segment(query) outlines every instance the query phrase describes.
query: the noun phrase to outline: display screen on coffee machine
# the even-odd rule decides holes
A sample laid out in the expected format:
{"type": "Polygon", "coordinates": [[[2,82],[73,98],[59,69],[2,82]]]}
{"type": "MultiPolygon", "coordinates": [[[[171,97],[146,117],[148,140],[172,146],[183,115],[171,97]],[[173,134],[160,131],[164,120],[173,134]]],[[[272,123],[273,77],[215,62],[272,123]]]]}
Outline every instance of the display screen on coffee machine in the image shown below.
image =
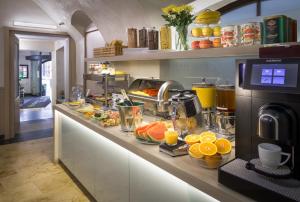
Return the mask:
{"type": "Polygon", "coordinates": [[[252,68],[251,81],[251,85],[264,86],[285,87],[297,87],[298,73],[298,64],[253,64],[252,68]]]}

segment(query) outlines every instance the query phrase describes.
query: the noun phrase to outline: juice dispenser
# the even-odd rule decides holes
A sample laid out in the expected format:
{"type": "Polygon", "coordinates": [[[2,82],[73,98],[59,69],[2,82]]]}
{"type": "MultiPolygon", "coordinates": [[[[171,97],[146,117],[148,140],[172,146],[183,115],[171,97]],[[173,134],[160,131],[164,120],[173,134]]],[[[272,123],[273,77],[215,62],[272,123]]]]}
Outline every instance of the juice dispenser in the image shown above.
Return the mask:
{"type": "Polygon", "coordinates": [[[217,110],[216,115],[216,129],[219,134],[230,140],[234,140],[235,130],[235,86],[230,84],[221,84],[223,85],[218,85],[216,89],[216,106],[217,110]]]}
{"type": "Polygon", "coordinates": [[[201,104],[202,109],[203,123],[205,129],[214,129],[215,127],[215,115],[216,109],[215,111],[216,105],[216,88],[215,84],[211,83],[207,83],[204,78],[201,83],[194,83],[192,84],[192,88],[196,93],[201,104]]]}

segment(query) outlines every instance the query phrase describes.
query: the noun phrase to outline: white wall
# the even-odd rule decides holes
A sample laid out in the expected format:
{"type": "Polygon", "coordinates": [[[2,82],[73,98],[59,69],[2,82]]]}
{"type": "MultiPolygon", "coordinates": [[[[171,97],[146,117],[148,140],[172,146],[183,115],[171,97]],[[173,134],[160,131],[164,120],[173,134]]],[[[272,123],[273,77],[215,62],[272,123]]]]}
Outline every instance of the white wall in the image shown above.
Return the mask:
{"type": "Polygon", "coordinates": [[[23,39],[22,39],[20,39],[19,42],[19,49],[22,50],[38,51],[45,52],[50,52],[54,50],[54,41],[42,40],[23,39]]]}
{"type": "Polygon", "coordinates": [[[82,39],[76,41],[76,79],[77,85],[83,85],[83,81],[84,67],[84,59],[85,61],[84,52],[85,49],[84,44],[84,38],[80,38],[82,39]]]}
{"type": "MultiPolygon", "coordinates": [[[[55,76],[54,77],[55,81],[59,83],[64,83],[64,88],[65,98],[69,98],[69,88],[70,90],[69,81],[69,43],[69,39],[64,39],[66,40],[60,40],[55,42],[55,51],[59,50],[59,49],[63,48],[64,52],[64,66],[63,64],[64,69],[63,70],[64,74],[63,78],[59,78],[55,76]],[[64,79],[63,80],[63,81],[60,80],[64,79]]],[[[61,67],[56,67],[55,66],[57,73],[52,75],[57,75],[61,70],[57,69],[61,67]]],[[[55,92],[57,93],[52,95],[54,96],[52,97],[57,97],[57,95],[55,95],[60,92],[55,92]]],[[[54,89],[56,89],[56,87],[51,88],[54,89]]],[[[57,60],[57,55],[56,57],[57,60]]],[[[57,52],[55,53],[57,54],[57,52]]]]}
{"type": "Polygon", "coordinates": [[[127,62],[115,62],[113,63],[113,67],[115,67],[117,71],[118,70],[124,71],[130,74],[134,79],[141,78],[152,78],[150,77],[156,78],[160,78],[160,61],[129,61],[127,62]]]}
{"type": "Polygon", "coordinates": [[[95,32],[88,33],[86,37],[88,38],[86,38],[87,44],[87,56],[88,58],[92,58],[93,56],[93,49],[96,48],[104,47],[105,46],[105,42],[100,32],[99,31],[95,31],[95,32]]]}
{"type": "Polygon", "coordinates": [[[56,50],[56,76],[57,74],[56,81],[56,97],[60,96],[61,94],[65,92],[64,83],[64,51],[64,47],[59,48],[61,49],[56,50]]]}
{"type": "Polygon", "coordinates": [[[3,30],[0,26],[0,87],[3,87],[4,85],[4,42],[3,44],[4,38],[3,34],[3,30]]]}

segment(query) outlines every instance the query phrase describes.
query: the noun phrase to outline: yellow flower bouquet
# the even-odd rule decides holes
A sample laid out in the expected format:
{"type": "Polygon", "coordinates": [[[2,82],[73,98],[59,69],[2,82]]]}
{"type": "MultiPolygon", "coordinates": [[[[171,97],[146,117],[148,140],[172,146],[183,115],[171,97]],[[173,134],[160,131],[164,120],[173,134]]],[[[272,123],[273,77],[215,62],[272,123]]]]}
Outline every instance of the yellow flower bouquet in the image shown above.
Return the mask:
{"type": "Polygon", "coordinates": [[[168,6],[161,9],[163,13],[162,17],[168,22],[167,26],[174,26],[178,34],[178,36],[176,40],[176,49],[179,50],[188,50],[187,38],[188,26],[194,21],[195,17],[192,13],[193,9],[193,7],[189,5],[183,5],[177,6],[172,4],[168,6]]]}

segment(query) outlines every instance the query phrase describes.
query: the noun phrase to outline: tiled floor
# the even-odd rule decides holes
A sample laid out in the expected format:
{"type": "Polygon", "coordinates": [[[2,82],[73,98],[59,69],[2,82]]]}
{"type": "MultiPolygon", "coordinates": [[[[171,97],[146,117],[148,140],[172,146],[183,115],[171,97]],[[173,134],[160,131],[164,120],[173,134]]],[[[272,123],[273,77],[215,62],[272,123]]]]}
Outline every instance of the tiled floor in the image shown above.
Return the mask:
{"type": "Polygon", "coordinates": [[[52,104],[49,104],[47,107],[43,108],[24,109],[20,109],[20,122],[29,121],[44,119],[48,119],[53,118],[53,113],[52,104]]]}
{"type": "Polygon", "coordinates": [[[89,200],[60,166],[52,162],[53,152],[53,139],[52,137],[46,138],[18,143],[4,145],[0,146],[0,202],[84,202],[89,200]]]}

